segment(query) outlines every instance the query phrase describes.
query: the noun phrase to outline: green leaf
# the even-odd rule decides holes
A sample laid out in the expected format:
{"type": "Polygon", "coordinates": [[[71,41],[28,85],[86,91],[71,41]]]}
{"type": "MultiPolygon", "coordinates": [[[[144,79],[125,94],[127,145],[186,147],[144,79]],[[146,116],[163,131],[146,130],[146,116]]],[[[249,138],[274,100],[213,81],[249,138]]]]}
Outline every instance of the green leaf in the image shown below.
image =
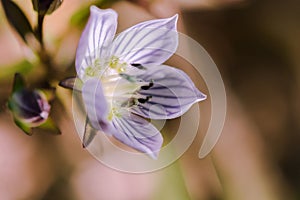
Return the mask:
{"type": "Polygon", "coordinates": [[[1,0],[5,13],[6,16],[9,22],[19,34],[26,43],[27,43],[26,39],[26,35],[29,34],[34,34],[33,30],[26,16],[23,12],[18,6],[17,4],[10,0],[1,0]]]}
{"type": "Polygon", "coordinates": [[[30,72],[34,67],[32,63],[26,60],[21,60],[23,61],[20,61],[11,65],[5,66],[1,66],[0,76],[0,80],[2,81],[4,80],[8,80],[17,72],[21,73],[21,74],[30,72]]]}

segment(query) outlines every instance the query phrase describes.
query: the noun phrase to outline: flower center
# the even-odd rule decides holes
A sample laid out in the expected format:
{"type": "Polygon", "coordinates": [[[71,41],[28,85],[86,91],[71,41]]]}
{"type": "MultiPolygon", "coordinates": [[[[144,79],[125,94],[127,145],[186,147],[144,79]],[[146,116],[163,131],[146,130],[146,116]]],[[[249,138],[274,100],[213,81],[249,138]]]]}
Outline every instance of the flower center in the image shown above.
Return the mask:
{"type": "Polygon", "coordinates": [[[122,117],[122,113],[128,112],[130,108],[143,104],[151,100],[152,96],[148,96],[140,94],[139,91],[143,90],[147,90],[154,86],[154,82],[146,82],[138,79],[137,77],[122,73],[118,73],[120,74],[116,74],[104,77],[101,79],[104,95],[106,98],[109,108],[108,120],[112,120],[114,116],[115,117],[122,117]]]}
{"type": "MultiPolygon", "coordinates": [[[[140,80],[135,76],[126,74],[129,65],[125,62],[121,61],[117,56],[113,56],[108,59],[101,60],[99,59],[95,59],[92,65],[85,69],[84,80],[86,80],[92,77],[98,77],[101,81],[104,95],[108,104],[109,110],[108,114],[107,119],[111,121],[115,117],[122,117],[122,113],[127,112],[131,108],[150,101],[152,97],[139,94],[139,90],[147,90],[153,86],[153,82],[147,82],[140,80]]],[[[147,69],[140,64],[131,64],[131,67],[136,70],[144,70],[147,69]]]]}
{"type": "Polygon", "coordinates": [[[118,105],[121,107],[126,108],[131,107],[139,103],[145,102],[141,99],[148,99],[142,95],[138,93],[141,90],[149,89],[153,85],[152,81],[151,83],[140,81],[139,81],[135,78],[128,75],[125,76],[124,74],[120,74],[118,75],[113,75],[106,77],[103,79],[101,79],[104,95],[108,101],[109,102],[114,105],[118,105]]]}
{"type": "Polygon", "coordinates": [[[110,58],[106,59],[102,59],[98,58],[93,60],[90,66],[86,67],[84,72],[84,76],[83,79],[86,80],[90,78],[96,77],[100,77],[100,78],[108,76],[112,74],[117,74],[126,72],[128,64],[127,63],[122,61],[116,56],[111,56],[110,58]]]}

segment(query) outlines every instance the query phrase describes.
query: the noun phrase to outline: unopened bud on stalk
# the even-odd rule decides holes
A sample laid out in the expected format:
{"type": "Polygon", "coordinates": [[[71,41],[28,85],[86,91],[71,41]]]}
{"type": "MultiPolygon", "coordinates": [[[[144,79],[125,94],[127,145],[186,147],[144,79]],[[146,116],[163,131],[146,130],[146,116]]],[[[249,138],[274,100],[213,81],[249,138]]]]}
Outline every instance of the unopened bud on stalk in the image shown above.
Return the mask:
{"type": "Polygon", "coordinates": [[[36,89],[32,90],[25,87],[24,81],[20,74],[15,74],[14,81],[13,90],[8,102],[8,107],[11,111],[13,115],[15,123],[28,135],[32,135],[31,128],[40,126],[48,120],[49,113],[51,107],[45,94],[45,93],[40,90],[36,89]]]}
{"type": "Polygon", "coordinates": [[[56,10],[62,4],[63,0],[32,0],[32,2],[34,10],[38,12],[40,16],[41,15],[50,14],[56,10]]]}

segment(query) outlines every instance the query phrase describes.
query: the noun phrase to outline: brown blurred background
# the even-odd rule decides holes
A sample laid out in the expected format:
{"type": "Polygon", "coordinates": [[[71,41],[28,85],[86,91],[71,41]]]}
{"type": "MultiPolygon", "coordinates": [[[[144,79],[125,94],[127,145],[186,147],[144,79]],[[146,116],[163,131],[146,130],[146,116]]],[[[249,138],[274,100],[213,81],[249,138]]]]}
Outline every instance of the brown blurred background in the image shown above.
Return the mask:
{"type": "MultiPolygon", "coordinates": [[[[130,25],[134,22],[156,17],[168,17],[180,11],[180,29],[200,43],[208,52],[216,63],[225,82],[228,99],[228,112],[223,132],[213,152],[204,159],[198,160],[198,152],[201,142],[201,129],[198,137],[190,148],[177,162],[166,168],[154,173],[138,175],[117,172],[101,164],[82,148],[71,118],[71,108],[65,108],[67,115],[61,118],[59,125],[62,131],[62,136],[37,134],[31,137],[26,136],[14,125],[10,114],[4,106],[10,91],[12,76],[3,75],[7,67],[25,57],[22,42],[8,25],[1,8],[0,15],[0,89],[2,107],[0,117],[0,199],[7,200],[89,199],[102,200],[160,200],[164,199],[181,200],[282,200],[300,200],[300,141],[298,120],[300,116],[299,92],[300,84],[300,1],[294,0],[280,1],[258,0],[141,0],[116,2],[113,6],[122,17],[119,21],[121,29],[130,25]]],[[[47,48],[52,52],[58,52],[55,59],[59,66],[67,66],[72,64],[77,43],[81,29],[70,25],[70,19],[73,13],[93,1],[65,0],[61,8],[47,19],[45,31],[47,48]]],[[[31,10],[30,1],[16,1],[26,12],[31,20],[36,20],[31,10]]],[[[58,87],[59,95],[65,105],[71,104],[70,93],[58,87]]],[[[24,71],[28,78],[33,73],[24,71]]],[[[199,105],[207,108],[208,104],[204,103],[199,105]]]]}

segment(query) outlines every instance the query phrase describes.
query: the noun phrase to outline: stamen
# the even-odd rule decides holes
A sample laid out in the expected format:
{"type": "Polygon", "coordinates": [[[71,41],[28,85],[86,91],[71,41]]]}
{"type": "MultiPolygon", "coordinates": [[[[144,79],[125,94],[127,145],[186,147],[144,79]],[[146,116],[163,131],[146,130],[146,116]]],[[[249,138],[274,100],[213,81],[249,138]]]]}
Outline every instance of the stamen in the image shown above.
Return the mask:
{"type": "Polygon", "coordinates": [[[138,63],[132,63],[131,66],[135,67],[142,70],[146,70],[146,68],[140,64],[138,63]]]}
{"type": "Polygon", "coordinates": [[[148,96],[145,98],[140,98],[139,97],[138,102],[143,104],[149,101],[152,97],[153,96],[148,96]]]}
{"type": "Polygon", "coordinates": [[[121,107],[125,108],[123,107],[127,108],[132,107],[138,105],[138,102],[136,98],[130,98],[129,100],[122,103],[121,106],[121,107]]]}
{"type": "Polygon", "coordinates": [[[130,82],[137,82],[137,79],[133,76],[123,73],[118,74],[123,78],[129,81],[130,82]]]}
{"type": "Polygon", "coordinates": [[[118,57],[114,56],[113,55],[110,59],[109,64],[110,68],[114,69],[119,73],[126,71],[127,62],[126,64],[126,62],[121,62],[121,61],[118,57]]]}
{"type": "Polygon", "coordinates": [[[147,90],[151,88],[152,86],[153,88],[154,83],[152,81],[148,84],[150,85],[147,85],[141,86],[142,91],[143,90],[147,90]]]}
{"type": "Polygon", "coordinates": [[[107,118],[110,122],[113,118],[114,117],[121,117],[122,116],[121,113],[120,113],[118,108],[114,107],[112,107],[109,113],[108,112],[108,117],[107,118]]]}
{"type": "Polygon", "coordinates": [[[115,82],[119,80],[120,78],[119,74],[112,74],[114,75],[102,76],[101,78],[101,82],[106,84],[107,83],[111,82],[115,82]]]}

